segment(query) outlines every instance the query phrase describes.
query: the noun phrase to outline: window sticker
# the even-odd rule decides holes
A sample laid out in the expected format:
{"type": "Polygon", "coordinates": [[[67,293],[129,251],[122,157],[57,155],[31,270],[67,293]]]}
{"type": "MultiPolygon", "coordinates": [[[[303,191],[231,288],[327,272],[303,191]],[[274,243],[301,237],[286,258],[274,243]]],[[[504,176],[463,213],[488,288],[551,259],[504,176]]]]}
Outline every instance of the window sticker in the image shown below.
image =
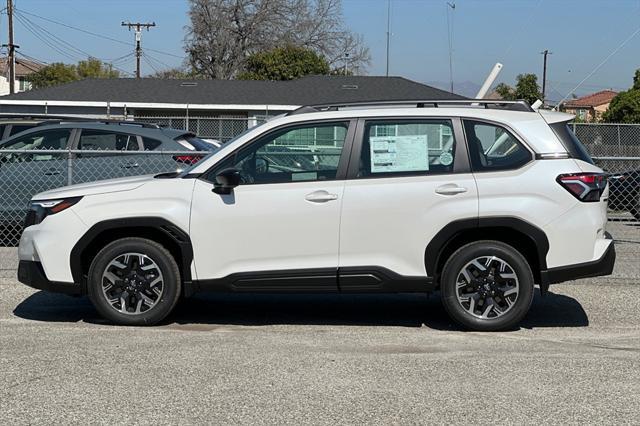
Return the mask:
{"type": "Polygon", "coordinates": [[[453,161],[453,156],[451,153],[447,152],[442,152],[440,156],[439,155],[440,164],[447,166],[451,165],[453,161]]]}
{"type": "Polygon", "coordinates": [[[370,137],[370,143],[371,173],[397,172],[418,171],[429,171],[428,154],[428,139],[426,134],[424,135],[400,136],[374,136],[370,137]]]}

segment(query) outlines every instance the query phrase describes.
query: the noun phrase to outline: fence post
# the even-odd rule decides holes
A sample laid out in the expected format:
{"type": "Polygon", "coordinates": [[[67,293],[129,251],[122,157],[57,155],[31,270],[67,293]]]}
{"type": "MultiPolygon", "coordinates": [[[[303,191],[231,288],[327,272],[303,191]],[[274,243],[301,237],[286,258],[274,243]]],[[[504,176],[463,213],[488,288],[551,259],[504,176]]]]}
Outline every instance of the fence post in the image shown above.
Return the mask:
{"type": "Polygon", "coordinates": [[[73,161],[72,156],[71,149],[69,146],[68,150],[67,163],[67,185],[72,185],[73,181],[73,161]]]}
{"type": "Polygon", "coordinates": [[[617,129],[618,147],[618,155],[622,155],[621,142],[620,125],[621,124],[618,124],[616,125],[617,129]]]}

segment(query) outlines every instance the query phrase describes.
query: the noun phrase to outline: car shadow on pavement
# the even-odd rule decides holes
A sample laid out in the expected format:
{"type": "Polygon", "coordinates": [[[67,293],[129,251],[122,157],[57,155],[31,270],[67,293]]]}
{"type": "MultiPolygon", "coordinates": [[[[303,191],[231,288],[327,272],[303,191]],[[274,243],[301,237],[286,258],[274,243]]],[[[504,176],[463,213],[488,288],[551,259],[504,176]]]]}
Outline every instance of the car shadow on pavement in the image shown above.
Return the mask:
{"type": "MultiPolygon", "coordinates": [[[[449,319],[439,299],[439,292],[429,296],[420,294],[340,295],[282,295],[250,294],[202,294],[180,301],[175,310],[163,324],[173,329],[186,330],[204,330],[221,325],[237,325],[254,326],[284,324],[297,325],[393,326],[410,327],[426,326],[438,330],[459,330],[460,328],[449,319]]],[[[35,321],[104,323],[86,297],[76,298],[44,292],[37,292],[20,303],[12,312],[18,317],[35,321]]],[[[589,324],[588,316],[578,301],[568,296],[552,293],[542,298],[537,289],[531,310],[520,326],[527,329],[549,327],[583,327],[589,324]]]]}

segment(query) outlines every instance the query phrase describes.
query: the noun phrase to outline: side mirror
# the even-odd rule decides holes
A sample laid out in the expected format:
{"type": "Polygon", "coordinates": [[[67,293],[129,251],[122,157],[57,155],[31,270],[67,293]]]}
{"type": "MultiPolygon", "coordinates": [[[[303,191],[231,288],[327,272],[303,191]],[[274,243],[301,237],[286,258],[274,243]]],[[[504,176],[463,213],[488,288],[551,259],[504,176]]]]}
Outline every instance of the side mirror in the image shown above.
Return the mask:
{"type": "Polygon", "coordinates": [[[212,192],[223,195],[230,194],[234,188],[240,184],[241,180],[241,176],[240,172],[236,169],[225,169],[216,175],[214,186],[212,192]]]}

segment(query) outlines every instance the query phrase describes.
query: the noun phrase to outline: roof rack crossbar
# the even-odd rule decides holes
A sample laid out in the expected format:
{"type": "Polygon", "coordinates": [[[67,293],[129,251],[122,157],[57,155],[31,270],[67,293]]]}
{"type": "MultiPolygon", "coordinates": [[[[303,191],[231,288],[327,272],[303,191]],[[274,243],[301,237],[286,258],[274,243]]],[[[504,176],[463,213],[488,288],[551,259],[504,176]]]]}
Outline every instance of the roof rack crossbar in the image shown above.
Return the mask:
{"type": "Polygon", "coordinates": [[[414,100],[370,101],[348,102],[323,104],[303,106],[286,114],[293,115],[311,112],[328,111],[336,111],[345,108],[358,108],[373,107],[396,106],[413,106],[417,108],[423,108],[430,107],[437,108],[441,106],[457,106],[482,107],[486,109],[501,109],[514,111],[531,112],[535,112],[525,100],[508,101],[498,100],[468,99],[461,100],[414,100]]]}

